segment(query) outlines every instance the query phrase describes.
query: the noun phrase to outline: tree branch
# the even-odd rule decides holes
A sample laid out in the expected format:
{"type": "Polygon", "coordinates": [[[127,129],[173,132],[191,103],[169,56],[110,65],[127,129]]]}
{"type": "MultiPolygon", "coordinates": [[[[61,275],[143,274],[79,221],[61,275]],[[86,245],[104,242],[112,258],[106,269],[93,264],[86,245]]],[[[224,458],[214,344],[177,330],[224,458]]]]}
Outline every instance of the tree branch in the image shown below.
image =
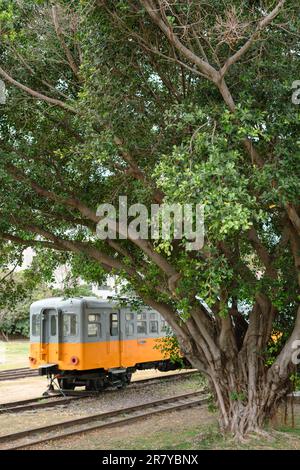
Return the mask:
{"type": "Polygon", "coordinates": [[[153,21],[162,31],[166,36],[172,45],[181,53],[188,59],[197,66],[201,73],[208,78],[215,82],[219,79],[219,75],[216,70],[208,63],[186,47],[178,38],[175,34],[169,22],[167,23],[165,22],[159,13],[159,9],[157,8],[152,0],[140,0],[140,2],[144,7],[153,21]]]}
{"type": "Polygon", "coordinates": [[[58,20],[57,7],[53,5],[51,10],[53,22],[56,34],[65,53],[69,64],[71,69],[76,77],[80,80],[79,71],[79,70],[72,55],[70,50],[67,45],[64,39],[62,30],[58,20]]]}
{"type": "MultiPolygon", "coordinates": [[[[75,197],[64,197],[57,194],[42,187],[26,175],[11,163],[6,163],[6,170],[12,177],[18,181],[25,182],[39,195],[68,207],[71,207],[77,210],[86,218],[96,223],[100,222],[100,217],[97,216],[95,212],[75,197]]],[[[112,221],[107,220],[108,226],[114,230],[116,229],[119,234],[124,236],[141,249],[169,278],[178,274],[175,268],[161,255],[157,252],[155,250],[149,241],[140,238],[136,238],[135,234],[123,224],[119,223],[116,224],[112,221]]]]}
{"type": "Polygon", "coordinates": [[[23,91],[37,99],[47,102],[55,106],[58,106],[63,109],[74,114],[77,114],[77,111],[72,107],[68,105],[64,102],[60,100],[53,98],[47,96],[19,82],[9,75],[4,69],[0,67],[0,76],[5,80],[18,88],[23,91]]]}
{"type": "Polygon", "coordinates": [[[32,239],[30,240],[24,239],[18,236],[9,234],[9,233],[0,232],[0,238],[7,241],[10,241],[17,244],[29,247],[39,246],[47,248],[54,249],[62,251],[66,251],[65,249],[61,247],[56,246],[54,245],[56,244],[45,241],[32,239]]]}
{"type": "MultiPolygon", "coordinates": [[[[146,176],[142,170],[140,169],[132,155],[126,150],[125,150],[123,141],[118,137],[114,134],[113,138],[116,145],[117,145],[121,152],[123,158],[129,165],[132,170],[131,174],[137,179],[147,183],[148,186],[150,184],[147,179],[146,176]]],[[[163,199],[164,195],[157,187],[153,191],[153,196],[156,202],[161,203],[163,199]]]]}
{"type": "Polygon", "coordinates": [[[248,238],[251,244],[255,250],[259,258],[262,262],[266,268],[266,274],[273,279],[277,279],[277,271],[272,265],[272,261],[270,256],[267,250],[259,238],[256,230],[254,227],[250,227],[252,228],[248,231],[248,238]]]}
{"type": "Polygon", "coordinates": [[[229,57],[221,69],[221,74],[222,78],[224,77],[231,65],[235,63],[248,51],[263,29],[265,29],[273,20],[277,16],[287,0],[280,0],[274,9],[267,15],[260,20],[257,25],[255,31],[252,35],[236,53],[229,57]]]}
{"type": "Polygon", "coordinates": [[[285,207],[290,220],[291,220],[292,223],[299,236],[300,236],[300,218],[293,204],[287,203],[285,207]]]}

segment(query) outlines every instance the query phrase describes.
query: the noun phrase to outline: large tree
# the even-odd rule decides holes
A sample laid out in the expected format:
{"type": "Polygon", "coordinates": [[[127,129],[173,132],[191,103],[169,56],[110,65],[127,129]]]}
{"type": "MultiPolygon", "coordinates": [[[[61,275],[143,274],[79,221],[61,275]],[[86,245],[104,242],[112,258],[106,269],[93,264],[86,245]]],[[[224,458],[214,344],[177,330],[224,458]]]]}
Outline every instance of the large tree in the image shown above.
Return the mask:
{"type": "MultiPolygon", "coordinates": [[[[0,234],[3,250],[19,254],[21,250],[10,248],[31,246],[54,266],[55,255],[44,255],[54,249],[89,281],[113,273],[128,281],[127,285],[147,304],[159,311],[173,328],[183,353],[192,365],[207,376],[219,405],[221,427],[239,436],[260,429],[289,390],[294,339],[300,339],[299,275],[300,257],[299,157],[299,110],[291,101],[291,83],[299,78],[299,2],[295,0],[181,1],[152,0],[88,1],[10,1],[1,2],[0,76],[8,88],[7,103],[0,108],[1,161],[1,213],[0,234]],[[120,239],[99,240],[95,233],[98,217],[95,212],[99,203],[118,203],[118,195],[128,195],[128,203],[203,203],[205,210],[205,244],[202,250],[187,251],[183,240],[120,239]],[[267,348],[273,332],[286,329],[274,360],[268,360],[267,348]]],[[[117,233],[124,231],[120,222],[117,233]]]]}

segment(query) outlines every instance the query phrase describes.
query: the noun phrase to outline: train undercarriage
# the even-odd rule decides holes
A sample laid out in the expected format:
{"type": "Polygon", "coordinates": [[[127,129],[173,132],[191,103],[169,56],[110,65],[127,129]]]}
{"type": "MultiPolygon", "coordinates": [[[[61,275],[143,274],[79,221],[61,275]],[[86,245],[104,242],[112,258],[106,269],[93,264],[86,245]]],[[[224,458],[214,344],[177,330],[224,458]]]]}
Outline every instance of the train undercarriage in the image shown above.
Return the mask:
{"type": "MultiPolygon", "coordinates": [[[[166,372],[180,368],[180,365],[169,360],[163,360],[158,362],[150,362],[137,364],[133,367],[123,368],[116,368],[107,370],[101,369],[86,370],[82,371],[78,370],[66,370],[62,371],[57,368],[57,365],[46,365],[39,368],[39,375],[46,375],[49,381],[49,385],[45,395],[51,393],[56,387],[63,392],[71,391],[78,387],[85,387],[85,390],[89,392],[100,392],[110,387],[120,389],[124,388],[130,383],[132,375],[136,370],[156,369],[162,372],[166,372]]],[[[189,365],[185,363],[185,367],[189,368],[189,365]]]]}

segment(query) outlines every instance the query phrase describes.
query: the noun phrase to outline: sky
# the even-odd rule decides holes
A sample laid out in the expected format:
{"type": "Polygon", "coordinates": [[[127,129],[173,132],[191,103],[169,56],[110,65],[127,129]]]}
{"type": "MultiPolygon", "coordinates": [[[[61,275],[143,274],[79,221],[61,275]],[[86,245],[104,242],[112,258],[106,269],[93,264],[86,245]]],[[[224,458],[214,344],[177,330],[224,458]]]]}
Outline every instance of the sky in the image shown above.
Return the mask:
{"type": "Polygon", "coordinates": [[[31,264],[34,254],[34,252],[32,248],[30,247],[26,249],[23,254],[23,261],[22,265],[18,266],[16,269],[16,271],[20,271],[25,269],[29,267],[31,264]]]}

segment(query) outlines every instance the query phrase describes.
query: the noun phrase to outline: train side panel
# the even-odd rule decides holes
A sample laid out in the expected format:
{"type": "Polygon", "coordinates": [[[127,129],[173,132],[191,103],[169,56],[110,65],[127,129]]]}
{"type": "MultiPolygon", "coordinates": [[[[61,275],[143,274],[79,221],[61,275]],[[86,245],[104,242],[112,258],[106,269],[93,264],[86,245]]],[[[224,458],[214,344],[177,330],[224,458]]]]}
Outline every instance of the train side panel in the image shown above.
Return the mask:
{"type": "MultiPolygon", "coordinates": [[[[138,343],[136,339],[130,340],[126,340],[121,343],[121,360],[118,353],[119,341],[88,343],[84,344],[80,343],[67,343],[61,345],[61,352],[60,359],[56,361],[59,370],[83,370],[98,369],[102,368],[107,370],[113,368],[124,368],[133,367],[139,363],[143,363],[159,361],[165,359],[159,350],[155,349],[157,342],[157,338],[142,338],[138,343]],[[73,358],[79,358],[76,364],[71,363],[73,358]]],[[[35,363],[30,366],[36,368],[44,364],[56,364],[51,359],[56,356],[57,344],[45,344],[42,346],[43,350],[43,358],[39,359],[40,343],[31,343],[30,348],[30,357],[37,359],[35,363]]]]}
{"type": "Polygon", "coordinates": [[[50,365],[56,365],[59,371],[80,371],[98,369],[134,368],[137,364],[150,363],[161,361],[166,359],[157,347],[160,338],[165,335],[162,326],[162,320],[158,312],[145,310],[135,313],[128,308],[119,309],[116,305],[110,305],[106,302],[97,300],[91,301],[85,301],[85,299],[70,299],[65,301],[60,299],[47,299],[34,303],[31,308],[31,328],[30,363],[32,368],[50,365]]]}

